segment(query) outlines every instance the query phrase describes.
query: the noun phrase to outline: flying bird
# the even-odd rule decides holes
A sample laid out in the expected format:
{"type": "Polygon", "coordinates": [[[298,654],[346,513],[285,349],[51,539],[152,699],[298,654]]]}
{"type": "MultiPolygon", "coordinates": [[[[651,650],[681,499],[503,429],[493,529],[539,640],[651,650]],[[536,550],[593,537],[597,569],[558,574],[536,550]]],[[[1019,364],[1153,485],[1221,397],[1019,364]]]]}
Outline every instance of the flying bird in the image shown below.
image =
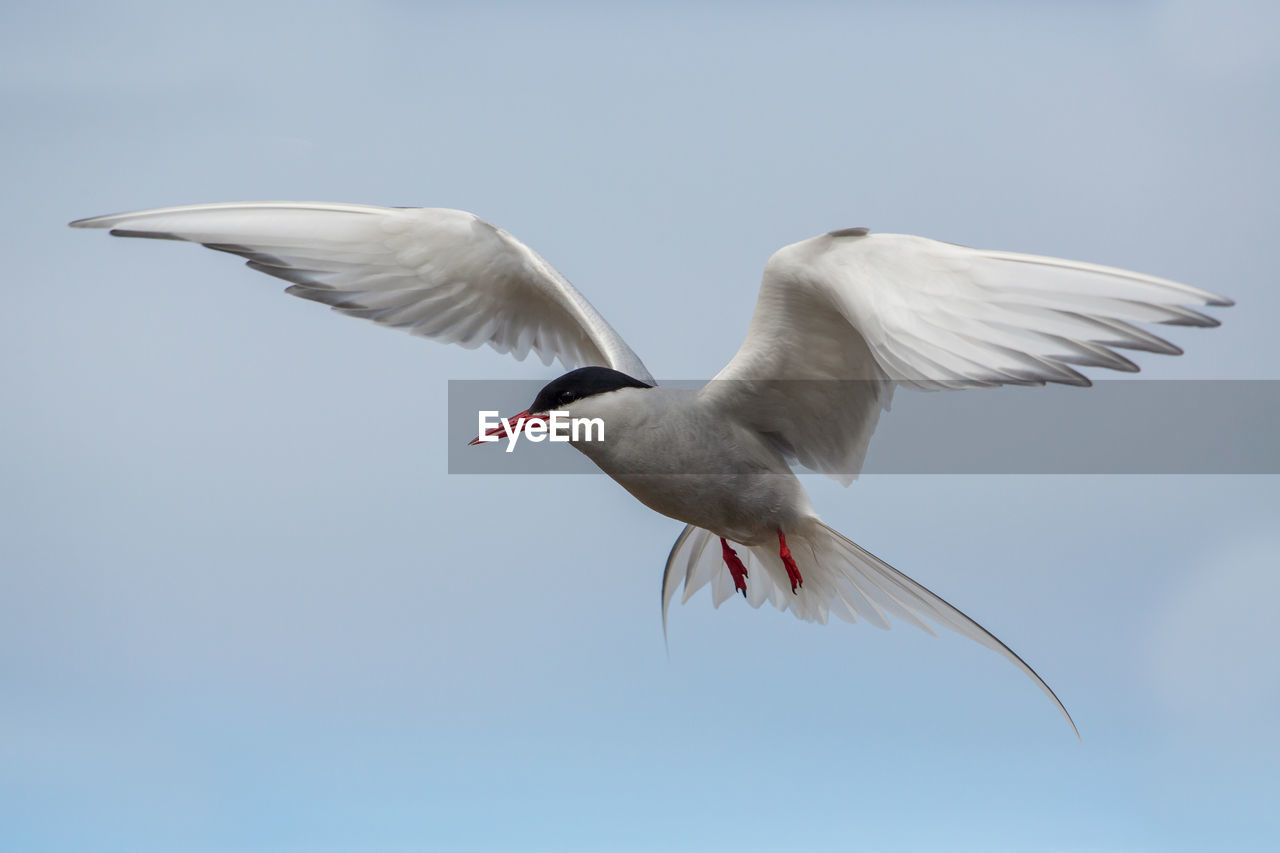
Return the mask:
{"type": "Polygon", "coordinates": [[[456,210],[323,203],[255,202],[172,207],[77,220],[72,227],[109,229],[112,235],[188,241],[247,258],[249,267],[291,283],[285,292],[330,306],[333,310],[440,341],[559,362],[569,371],[544,387],[527,409],[491,432],[518,431],[560,412],[604,422],[606,439],[571,442],[643,504],[685,524],[667,557],[662,588],[663,626],[671,600],[683,582],[683,601],[709,583],[716,606],[738,592],[755,608],[767,602],[804,620],[824,622],[830,617],[888,628],[893,618],[933,633],[931,624],[948,628],[1000,653],[1034,681],[1079,734],[1066,708],[1042,678],[1011,649],[951,604],[821,522],[792,468],[801,466],[848,483],[857,475],[878,420],[897,386],[929,390],[1055,383],[1089,385],[1078,366],[1137,372],[1121,349],[1176,355],[1182,351],[1134,323],[1214,327],[1217,321],[1189,306],[1229,306],[1232,300],[1172,281],[1114,268],[1033,255],[975,249],[915,236],[871,233],[863,227],[837,230],[781,248],[768,260],[746,339],[728,364],[700,390],[661,388],[635,353],[578,290],[527,245],[473,214],[456,210]]]}

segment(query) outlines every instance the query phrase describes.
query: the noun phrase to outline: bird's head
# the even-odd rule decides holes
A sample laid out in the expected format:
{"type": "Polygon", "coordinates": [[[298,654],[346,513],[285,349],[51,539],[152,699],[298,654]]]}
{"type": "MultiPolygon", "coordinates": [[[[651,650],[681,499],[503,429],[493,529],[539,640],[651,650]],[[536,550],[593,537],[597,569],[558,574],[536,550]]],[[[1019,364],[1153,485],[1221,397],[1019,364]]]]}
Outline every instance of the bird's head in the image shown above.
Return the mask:
{"type": "MultiPolygon", "coordinates": [[[[616,370],[599,366],[587,366],[570,371],[547,384],[539,392],[532,403],[526,410],[504,420],[517,432],[528,422],[546,422],[548,413],[554,411],[566,411],[577,402],[626,388],[652,388],[649,384],[616,370]]],[[[506,428],[500,425],[471,441],[471,445],[481,443],[483,437],[506,434],[506,428]]]]}

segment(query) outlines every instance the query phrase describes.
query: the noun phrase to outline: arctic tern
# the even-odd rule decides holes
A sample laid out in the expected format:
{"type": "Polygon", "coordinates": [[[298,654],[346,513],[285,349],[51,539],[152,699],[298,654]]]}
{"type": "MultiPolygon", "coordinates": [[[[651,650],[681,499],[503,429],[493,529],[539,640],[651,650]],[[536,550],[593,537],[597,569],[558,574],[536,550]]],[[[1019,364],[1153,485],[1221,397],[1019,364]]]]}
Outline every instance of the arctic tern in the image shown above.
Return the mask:
{"type": "Polygon", "coordinates": [[[465,211],[324,203],[254,202],[173,207],[82,219],[72,227],[110,229],[112,235],[189,241],[244,257],[249,267],[290,282],[287,293],[331,306],[338,312],[469,348],[486,345],[522,360],[532,351],[571,370],[544,387],[527,409],[490,431],[494,438],[543,422],[553,410],[604,422],[606,439],[571,442],[643,504],[685,524],[666,560],[662,592],[663,617],[682,582],[685,600],[709,583],[716,605],[739,592],[756,608],[766,601],[805,620],[825,622],[829,616],[888,628],[892,617],[933,633],[929,622],[946,627],[998,652],[1036,682],[1077,730],[1062,702],[1028,664],[989,632],[938,596],[821,522],[792,468],[799,465],[849,483],[857,474],[878,420],[897,386],[928,390],[1054,383],[1088,385],[1076,366],[1138,371],[1117,348],[1178,355],[1181,350],[1134,323],[1216,327],[1218,321],[1187,306],[1229,306],[1232,300],[1178,283],[1125,270],[1040,256],[974,249],[914,236],[841,229],[784,247],[769,258],[745,341],[727,366],[699,391],[660,388],[639,358],[581,294],[540,256],[506,232],[465,211]]]}

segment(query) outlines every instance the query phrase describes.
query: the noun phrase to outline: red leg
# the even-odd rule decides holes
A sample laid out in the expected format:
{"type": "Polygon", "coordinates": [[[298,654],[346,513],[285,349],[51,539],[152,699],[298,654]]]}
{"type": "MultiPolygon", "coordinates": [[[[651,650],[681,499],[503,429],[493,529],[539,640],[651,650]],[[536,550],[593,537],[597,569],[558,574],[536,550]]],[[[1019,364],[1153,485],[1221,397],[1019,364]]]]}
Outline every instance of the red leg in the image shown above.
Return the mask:
{"type": "Polygon", "coordinates": [[[728,543],[724,537],[720,537],[723,558],[732,575],[736,591],[740,591],[746,598],[746,586],[747,570],[735,551],[728,543]]]}
{"type": "Polygon", "coordinates": [[[779,528],[778,535],[780,546],[780,555],[785,567],[792,586],[793,594],[798,594],[798,587],[803,587],[803,579],[798,569],[797,565],[787,544],[783,531],[779,528]]]}

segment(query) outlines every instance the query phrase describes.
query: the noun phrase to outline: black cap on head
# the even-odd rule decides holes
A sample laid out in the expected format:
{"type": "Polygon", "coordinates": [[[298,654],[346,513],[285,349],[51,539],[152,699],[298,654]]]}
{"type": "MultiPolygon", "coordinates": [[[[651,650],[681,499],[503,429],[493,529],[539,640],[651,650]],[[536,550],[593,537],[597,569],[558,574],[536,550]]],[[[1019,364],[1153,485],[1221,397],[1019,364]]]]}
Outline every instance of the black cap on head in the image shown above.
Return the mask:
{"type": "Polygon", "coordinates": [[[563,375],[544,386],[528,409],[532,413],[539,413],[561,408],[581,399],[627,387],[648,388],[652,386],[619,371],[599,366],[589,366],[576,369],[563,375]]]}

